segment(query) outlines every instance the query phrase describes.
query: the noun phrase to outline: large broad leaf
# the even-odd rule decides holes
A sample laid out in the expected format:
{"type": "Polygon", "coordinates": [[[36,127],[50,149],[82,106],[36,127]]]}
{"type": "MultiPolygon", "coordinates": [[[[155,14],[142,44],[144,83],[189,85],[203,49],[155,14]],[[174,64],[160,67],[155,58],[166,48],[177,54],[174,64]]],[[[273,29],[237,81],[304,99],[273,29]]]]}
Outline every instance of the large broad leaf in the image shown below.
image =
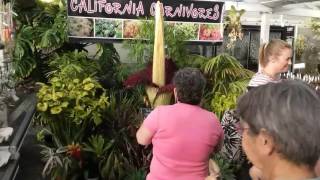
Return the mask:
{"type": "Polygon", "coordinates": [[[57,48],[61,46],[62,46],[63,43],[67,41],[67,22],[66,11],[64,10],[56,12],[53,10],[55,12],[54,17],[54,22],[51,26],[51,28],[44,29],[46,30],[41,33],[41,38],[40,42],[38,46],[41,48],[57,48]]]}
{"type": "Polygon", "coordinates": [[[20,30],[18,31],[16,40],[15,41],[15,48],[13,54],[13,58],[15,73],[18,78],[23,78],[29,76],[30,74],[36,66],[36,63],[34,55],[33,57],[32,55],[35,50],[34,44],[32,38],[34,34],[34,33],[31,26],[25,26],[22,26],[20,30]]]}
{"type": "Polygon", "coordinates": [[[15,71],[15,75],[20,78],[29,76],[31,72],[32,72],[36,65],[36,62],[34,58],[30,57],[25,57],[23,61],[22,60],[18,60],[14,59],[14,63],[13,63],[15,71]]]}

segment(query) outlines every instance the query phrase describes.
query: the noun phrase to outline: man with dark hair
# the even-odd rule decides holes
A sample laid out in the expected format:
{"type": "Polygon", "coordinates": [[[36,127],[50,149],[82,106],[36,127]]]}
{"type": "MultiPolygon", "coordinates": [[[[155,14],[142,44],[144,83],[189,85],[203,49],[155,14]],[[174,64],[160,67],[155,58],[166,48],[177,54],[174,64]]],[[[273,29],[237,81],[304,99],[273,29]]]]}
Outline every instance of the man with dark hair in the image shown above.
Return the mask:
{"type": "Polygon", "coordinates": [[[269,180],[303,180],[315,178],[314,168],[319,157],[320,153],[320,123],[319,119],[320,115],[320,100],[315,91],[301,82],[293,81],[286,81],[279,83],[271,83],[257,87],[241,97],[238,103],[238,112],[241,118],[242,146],[248,158],[253,164],[257,168],[262,172],[262,179],[269,180]]]}
{"type": "Polygon", "coordinates": [[[190,68],[184,68],[176,73],[174,80],[175,87],[174,92],[177,103],[173,105],[163,106],[158,107],[152,111],[144,121],[136,135],[138,143],[142,145],[149,145],[152,140],[153,148],[153,156],[150,168],[150,172],[147,177],[147,180],[204,180],[209,174],[208,164],[209,160],[209,155],[215,150],[217,150],[223,138],[223,133],[222,128],[215,114],[205,110],[199,106],[202,98],[205,86],[205,79],[198,69],[190,68]]]}

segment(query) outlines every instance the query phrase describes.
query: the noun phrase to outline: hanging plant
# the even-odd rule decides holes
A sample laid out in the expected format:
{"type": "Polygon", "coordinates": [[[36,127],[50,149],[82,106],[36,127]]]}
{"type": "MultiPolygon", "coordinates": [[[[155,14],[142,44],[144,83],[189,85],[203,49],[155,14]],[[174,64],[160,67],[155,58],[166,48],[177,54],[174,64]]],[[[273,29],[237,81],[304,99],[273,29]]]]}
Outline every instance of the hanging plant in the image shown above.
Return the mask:
{"type": "Polygon", "coordinates": [[[300,60],[300,59],[302,56],[304,52],[306,47],[305,38],[303,35],[299,35],[297,39],[296,40],[295,45],[296,55],[296,59],[299,60],[300,60]]]}
{"type": "Polygon", "coordinates": [[[242,32],[241,17],[245,12],[245,10],[244,9],[238,10],[232,5],[230,10],[227,13],[225,21],[225,26],[227,30],[229,39],[229,43],[227,44],[227,48],[229,49],[233,47],[237,39],[238,39],[242,40],[243,34],[242,32]]]}
{"type": "Polygon", "coordinates": [[[311,20],[309,24],[310,24],[310,27],[313,33],[315,33],[316,37],[319,38],[320,38],[320,18],[311,18],[311,20]]]}

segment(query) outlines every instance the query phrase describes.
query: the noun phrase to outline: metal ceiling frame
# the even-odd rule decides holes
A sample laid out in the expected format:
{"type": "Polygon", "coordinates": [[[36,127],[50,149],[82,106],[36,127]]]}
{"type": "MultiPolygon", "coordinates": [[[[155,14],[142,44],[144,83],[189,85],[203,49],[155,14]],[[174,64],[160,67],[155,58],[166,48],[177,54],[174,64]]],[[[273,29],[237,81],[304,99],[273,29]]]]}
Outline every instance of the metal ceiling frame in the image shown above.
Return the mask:
{"type": "Polygon", "coordinates": [[[287,1],[281,0],[254,0],[256,1],[251,0],[245,1],[247,0],[244,0],[240,2],[230,1],[226,1],[226,10],[230,9],[231,5],[233,5],[240,9],[244,9],[248,12],[254,12],[267,13],[279,15],[281,15],[279,14],[293,16],[308,17],[315,17],[320,18],[320,1],[312,0],[285,0],[287,1]],[[317,3],[312,3],[314,2],[319,2],[319,6],[317,6],[317,3]]]}

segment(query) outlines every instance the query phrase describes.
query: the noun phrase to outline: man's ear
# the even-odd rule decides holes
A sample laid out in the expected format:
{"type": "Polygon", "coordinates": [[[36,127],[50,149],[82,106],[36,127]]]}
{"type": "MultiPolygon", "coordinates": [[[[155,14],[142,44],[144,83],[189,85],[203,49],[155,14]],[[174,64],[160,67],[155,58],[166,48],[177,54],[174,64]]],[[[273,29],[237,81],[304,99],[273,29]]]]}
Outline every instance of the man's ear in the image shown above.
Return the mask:
{"type": "Polygon", "coordinates": [[[267,131],[268,130],[262,129],[261,129],[259,134],[257,138],[257,146],[258,144],[259,151],[262,155],[269,156],[273,153],[274,153],[275,148],[275,144],[274,140],[267,131]]]}

